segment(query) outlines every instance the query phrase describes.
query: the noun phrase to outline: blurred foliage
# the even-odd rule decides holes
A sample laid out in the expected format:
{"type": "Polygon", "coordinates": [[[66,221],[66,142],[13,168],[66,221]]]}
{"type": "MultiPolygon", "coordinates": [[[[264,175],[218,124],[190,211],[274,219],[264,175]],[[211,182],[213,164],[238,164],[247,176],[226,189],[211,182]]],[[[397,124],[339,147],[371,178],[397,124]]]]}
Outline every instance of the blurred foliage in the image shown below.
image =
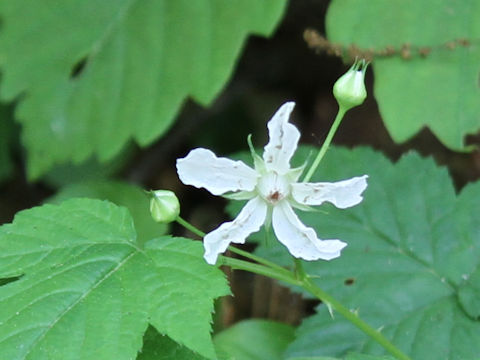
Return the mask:
{"type": "Polygon", "coordinates": [[[239,0],[226,2],[217,0],[187,1],[150,0],[144,1],[115,0],[106,2],[97,0],[81,1],[72,0],[61,2],[50,0],[40,3],[34,0],[1,2],[2,34],[0,41],[0,66],[2,70],[1,95],[3,100],[11,100],[23,93],[27,94],[18,105],[16,116],[23,125],[22,140],[28,151],[28,172],[31,179],[38,178],[55,164],[68,161],[78,163],[95,154],[103,161],[110,159],[118,153],[131,137],[145,147],[168,129],[184,100],[190,96],[203,105],[208,105],[220,91],[229,77],[248,33],[270,35],[282,15],[286,4],[285,0],[239,0]]]}
{"type": "Polygon", "coordinates": [[[116,176],[131,162],[134,154],[134,150],[132,146],[128,146],[108,162],[100,162],[97,158],[92,157],[79,164],[65,163],[54,166],[44,175],[43,180],[44,183],[56,189],[66,186],[73,183],[88,182],[107,180],[116,176]]]}
{"type": "Polygon", "coordinates": [[[266,359],[273,360],[283,360],[282,354],[288,345],[294,338],[294,328],[288,325],[265,320],[255,319],[240,322],[216,335],[214,339],[215,348],[220,359],[229,360],[229,359],[242,360],[262,360],[266,359]]]}
{"type": "Polygon", "coordinates": [[[480,0],[461,1],[441,0],[418,1],[414,0],[373,0],[366,3],[361,0],[332,0],[326,18],[327,35],[330,41],[344,48],[350,57],[361,56],[371,56],[375,77],[374,88],[381,115],[390,134],[396,142],[405,142],[426,126],[447,146],[455,150],[465,150],[465,135],[480,131],[480,91],[478,79],[480,68],[480,24],[476,16],[480,11],[480,0]]]}

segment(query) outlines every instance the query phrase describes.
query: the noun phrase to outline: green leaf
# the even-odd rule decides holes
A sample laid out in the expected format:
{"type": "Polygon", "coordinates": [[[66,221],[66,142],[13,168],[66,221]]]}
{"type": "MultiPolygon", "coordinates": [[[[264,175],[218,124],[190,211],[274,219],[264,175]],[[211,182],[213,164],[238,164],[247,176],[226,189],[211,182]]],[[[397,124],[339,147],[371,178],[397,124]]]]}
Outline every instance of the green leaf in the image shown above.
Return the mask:
{"type": "Polygon", "coordinates": [[[203,105],[208,105],[222,89],[231,74],[246,37],[250,34],[270,35],[286,7],[286,0],[238,0],[226,2],[222,0],[145,0],[79,1],[75,0],[55,1],[20,0],[1,2],[2,34],[0,41],[0,64],[2,71],[1,99],[12,99],[26,93],[18,107],[17,116],[23,125],[23,140],[29,152],[29,176],[36,179],[54,164],[71,160],[78,163],[95,154],[103,161],[112,158],[132,138],[142,146],[149,144],[168,129],[184,100],[190,96],[203,105]]]}
{"type": "Polygon", "coordinates": [[[388,356],[368,355],[355,353],[349,353],[345,359],[346,360],[394,360],[394,358],[389,356],[388,356]]]}
{"type": "Polygon", "coordinates": [[[149,209],[149,198],[140,187],[125,182],[109,180],[103,181],[88,181],[69,185],[64,187],[53,197],[47,201],[58,204],[70,198],[81,197],[104,200],[107,200],[121,206],[128,208],[129,212],[133,219],[137,236],[137,242],[142,246],[147,241],[151,239],[165,234],[168,228],[166,224],[158,224],[151,217],[149,209]]]}
{"type": "Polygon", "coordinates": [[[311,356],[307,357],[299,357],[291,358],[288,360],[341,360],[338,358],[329,357],[319,356],[311,356]]]}
{"type": "Polygon", "coordinates": [[[459,300],[464,309],[468,315],[475,319],[480,318],[480,269],[478,268],[473,274],[468,277],[468,281],[459,289],[459,300]]]}
{"type": "Polygon", "coordinates": [[[22,277],[18,280],[0,287],[0,357],[4,359],[106,359],[118,360],[135,358],[142,345],[142,336],[149,323],[175,341],[210,359],[215,357],[209,334],[213,299],[229,293],[223,274],[216,268],[208,265],[203,261],[201,244],[187,239],[166,237],[150,240],[142,249],[136,242],[132,219],[126,210],[104,201],[83,199],[73,199],[58,205],[46,205],[19,213],[12,224],[0,227],[0,278],[22,277]]]}
{"type": "Polygon", "coordinates": [[[238,323],[216,335],[214,339],[215,347],[221,360],[228,360],[232,359],[239,360],[262,360],[266,359],[273,360],[279,360],[283,359],[282,354],[288,345],[294,338],[294,328],[288,325],[271,321],[255,319],[253,320],[246,320],[238,323]]]}
{"type": "MultiPolygon", "coordinates": [[[[480,193],[479,186],[479,182],[469,185],[462,190],[461,198],[464,204],[465,204],[462,210],[458,215],[459,227],[465,230],[465,236],[470,236],[468,229],[473,229],[473,233],[477,235],[474,239],[478,242],[478,234],[480,234],[480,223],[478,220],[478,215],[480,212],[480,204],[479,197],[480,193]]],[[[459,289],[459,300],[465,311],[474,319],[480,320],[480,269],[478,266],[472,274],[465,274],[463,277],[465,281],[459,289]]]]}
{"type": "Polygon", "coordinates": [[[396,142],[404,142],[413,136],[422,128],[426,126],[447,146],[456,150],[464,149],[464,135],[477,132],[480,128],[480,104],[478,100],[480,93],[478,84],[480,48],[475,43],[465,47],[457,43],[454,49],[450,49],[444,44],[460,39],[475,41],[480,35],[480,24],[476,16],[480,10],[480,2],[476,0],[461,1],[439,0],[420,1],[412,0],[374,0],[367,3],[359,0],[333,0],[327,13],[326,26],[329,40],[347,47],[352,44],[363,49],[371,49],[379,51],[388,47],[399,49],[406,44],[411,45],[413,57],[407,61],[399,55],[386,57],[375,57],[372,64],[375,76],[374,90],[381,114],[389,133],[396,142]],[[427,47],[432,51],[425,57],[419,56],[415,49],[427,47]]]}
{"type": "Polygon", "coordinates": [[[153,327],[149,326],[144,336],[144,340],[143,347],[136,360],[204,360],[205,358],[180,345],[172,340],[167,336],[159,334],[153,327]]]}
{"type": "MultiPolygon", "coordinates": [[[[346,360],[394,360],[394,358],[387,356],[369,355],[354,353],[350,353],[343,359],[346,360]]],[[[300,357],[290,358],[290,360],[339,360],[338,358],[326,357],[318,357],[314,356],[312,357],[308,356],[310,357],[300,357]]]]}
{"type": "MultiPolygon", "coordinates": [[[[323,161],[313,181],[336,181],[368,173],[368,185],[362,203],[352,208],[342,210],[327,204],[319,208],[327,213],[299,213],[304,223],[315,228],[321,239],[341,239],[348,244],[340,258],[330,261],[303,262],[305,269],[319,286],[337,298],[372,326],[378,328],[400,348],[414,359],[433,360],[444,358],[462,360],[477,359],[480,352],[480,323],[469,316],[459,302],[458,293],[467,280],[477,271],[480,260],[480,224],[478,220],[480,192],[480,182],[471,185],[457,196],[447,170],[439,167],[430,159],[424,159],[412,152],[393,164],[379,153],[363,148],[352,150],[333,147],[323,161]]],[[[344,356],[349,350],[382,355],[383,350],[338,314],[332,319],[325,306],[320,306],[317,314],[304,321],[296,333],[296,340],[288,347],[287,354],[290,358],[314,356],[344,356]]],[[[259,254],[291,266],[291,257],[275,240],[268,248],[260,244],[259,254]]],[[[301,162],[309,152],[309,148],[301,148],[295,161],[301,162]]]]}
{"type": "Polygon", "coordinates": [[[43,176],[42,182],[53,188],[59,188],[70,185],[73,183],[103,181],[113,178],[122,171],[133,157],[135,149],[131,146],[124,149],[113,158],[105,162],[100,162],[97,158],[92,157],[79,164],[74,164],[70,162],[56,165],[43,176]]]}

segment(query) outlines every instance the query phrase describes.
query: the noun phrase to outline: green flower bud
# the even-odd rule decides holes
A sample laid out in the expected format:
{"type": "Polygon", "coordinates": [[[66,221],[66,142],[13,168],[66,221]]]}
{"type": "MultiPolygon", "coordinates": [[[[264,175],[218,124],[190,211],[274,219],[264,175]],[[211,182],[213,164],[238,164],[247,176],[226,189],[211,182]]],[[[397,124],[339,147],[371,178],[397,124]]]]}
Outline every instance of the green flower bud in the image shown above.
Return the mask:
{"type": "Polygon", "coordinates": [[[333,93],[341,109],[345,111],[362,104],[367,96],[364,80],[365,74],[368,65],[363,59],[360,61],[356,61],[348,71],[335,82],[333,89],[333,93]]]}
{"type": "Polygon", "coordinates": [[[180,206],[179,201],[174,192],[166,190],[157,190],[149,192],[151,196],[150,205],[150,210],[152,217],[156,222],[163,223],[169,223],[175,221],[179,215],[180,211],[180,206]]]}

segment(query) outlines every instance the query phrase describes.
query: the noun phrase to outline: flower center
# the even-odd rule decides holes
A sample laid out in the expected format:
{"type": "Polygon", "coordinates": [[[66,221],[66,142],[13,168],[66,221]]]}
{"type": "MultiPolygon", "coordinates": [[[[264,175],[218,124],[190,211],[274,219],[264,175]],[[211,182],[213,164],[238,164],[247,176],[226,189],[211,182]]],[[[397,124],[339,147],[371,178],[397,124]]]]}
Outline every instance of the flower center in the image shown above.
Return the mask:
{"type": "Polygon", "coordinates": [[[262,198],[273,205],[274,205],[289,195],[290,191],[290,183],[285,176],[280,175],[273,171],[271,171],[261,177],[257,184],[257,189],[262,198]]]}

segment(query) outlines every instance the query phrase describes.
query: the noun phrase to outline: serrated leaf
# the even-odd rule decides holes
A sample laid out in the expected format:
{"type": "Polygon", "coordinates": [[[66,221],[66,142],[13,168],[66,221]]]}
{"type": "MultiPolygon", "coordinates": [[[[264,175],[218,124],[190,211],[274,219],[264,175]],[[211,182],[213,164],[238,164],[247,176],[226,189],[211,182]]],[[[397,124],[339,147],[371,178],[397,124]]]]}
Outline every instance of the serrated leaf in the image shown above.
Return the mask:
{"type": "Polygon", "coordinates": [[[208,358],[215,357],[209,334],[213,299],[229,292],[223,274],[203,261],[201,244],[187,239],[165,237],[152,240],[141,249],[137,244],[132,220],[127,211],[103,200],[73,199],[58,205],[46,205],[19,213],[12,224],[0,227],[0,278],[22,276],[19,280],[0,287],[0,359],[106,359],[118,360],[135,358],[142,345],[142,336],[149,322],[161,333],[166,334],[175,341],[208,358]]]}
{"type": "MultiPolygon", "coordinates": [[[[476,270],[480,261],[480,225],[478,221],[480,183],[476,183],[457,196],[446,169],[438,167],[431,159],[424,159],[412,152],[393,164],[380,154],[364,148],[352,150],[332,148],[321,164],[313,181],[335,181],[365,174],[370,175],[362,203],[352,208],[341,210],[329,205],[319,207],[327,213],[300,213],[304,223],[315,228],[321,239],[340,239],[348,244],[340,258],[330,261],[304,262],[305,269],[322,289],[332,294],[374,327],[379,329],[399,347],[414,359],[433,360],[444,358],[463,360],[476,359],[480,351],[480,322],[470,318],[459,303],[458,290],[476,270]]],[[[325,306],[320,306],[317,314],[304,321],[297,331],[296,338],[287,351],[288,358],[315,356],[344,356],[349,350],[381,355],[385,351],[338,314],[332,319],[325,306]]],[[[260,244],[259,254],[291,266],[291,258],[281,245],[273,241],[268,248],[260,244]]],[[[309,154],[309,149],[301,148],[296,160],[300,162],[309,154]]]]}
{"type": "Polygon", "coordinates": [[[29,176],[36,179],[54,164],[71,160],[78,163],[95,154],[102,160],[111,159],[132,138],[142,146],[150,143],[168,129],[184,100],[190,96],[203,105],[209,104],[219,92],[232,72],[237,57],[247,36],[252,33],[264,35],[270,34],[281,17],[286,4],[286,0],[238,0],[226,2],[222,0],[161,0],[65,1],[47,0],[40,3],[35,0],[3,1],[0,6],[0,15],[2,19],[2,35],[0,39],[0,63],[2,70],[1,99],[12,99],[24,92],[28,95],[19,104],[17,115],[23,126],[23,141],[29,151],[29,176]]]}
{"type": "Polygon", "coordinates": [[[465,135],[477,132],[480,128],[480,104],[478,100],[480,93],[478,83],[480,48],[474,43],[480,35],[480,24],[477,20],[476,14],[480,11],[480,2],[476,0],[458,2],[447,0],[416,1],[412,0],[371,1],[367,3],[357,0],[336,0],[331,2],[326,19],[326,27],[329,40],[347,47],[352,44],[364,49],[382,50],[388,47],[394,47],[399,53],[402,46],[409,44],[413,57],[405,61],[400,55],[385,57],[376,57],[371,64],[375,74],[374,90],[381,114],[389,133],[396,142],[403,142],[414,136],[421,128],[428,126],[441,142],[452,149],[461,150],[465,148],[464,139],[465,135]],[[432,51],[424,57],[418,55],[418,48],[427,48],[432,51]],[[464,46],[454,41],[464,38],[470,45],[464,46]],[[448,47],[448,43],[453,44],[453,50],[448,47]],[[424,20],[428,13],[428,21],[424,20]]]}
{"type": "Polygon", "coordinates": [[[168,226],[164,224],[158,224],[152,218],[149,209],[149,198],[140,187],[125,182],[109,180],[102,181],[87,181],[68,185],[64,187],[53,197],[47,201],[58,204],[68,199],[78,197],[82,197],[94,199],[107,200],[116,204],[128,208],[129,212],[133,219],[137,236],[137,242],[142,246],[147,241],[151,239],[165,234],[167,230],[168,226]]]}
{"type": "Polygon", "coordinates": [[[220,359],[225,360],[235,359],[236,360],[262,360],[266,359],[273,360],[279,360],[283,359],[282,354],[288,345],[294,338],[294,330],[292,326],[267,320],[253,319],[243,321],[238,323],[216,335],[214,339],[215,346],[218,355],[220,359]]]}

